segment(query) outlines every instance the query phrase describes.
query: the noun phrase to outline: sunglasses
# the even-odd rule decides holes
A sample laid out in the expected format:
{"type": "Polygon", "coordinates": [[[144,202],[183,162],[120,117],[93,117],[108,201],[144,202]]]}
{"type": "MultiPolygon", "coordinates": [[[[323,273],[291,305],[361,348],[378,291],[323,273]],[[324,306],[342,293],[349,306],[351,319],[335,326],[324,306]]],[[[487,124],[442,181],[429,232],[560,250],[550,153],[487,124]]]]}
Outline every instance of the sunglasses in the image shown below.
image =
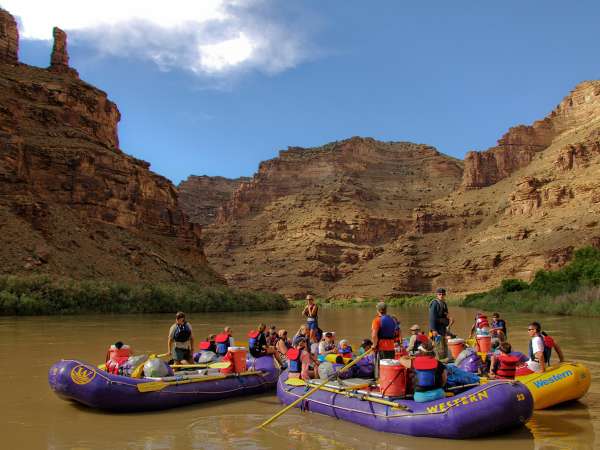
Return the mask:
{"type": "Polygon", "coordinates": [[[538,331],[536,329],[532,328],[528,328],[528,331],[538,331]]]}

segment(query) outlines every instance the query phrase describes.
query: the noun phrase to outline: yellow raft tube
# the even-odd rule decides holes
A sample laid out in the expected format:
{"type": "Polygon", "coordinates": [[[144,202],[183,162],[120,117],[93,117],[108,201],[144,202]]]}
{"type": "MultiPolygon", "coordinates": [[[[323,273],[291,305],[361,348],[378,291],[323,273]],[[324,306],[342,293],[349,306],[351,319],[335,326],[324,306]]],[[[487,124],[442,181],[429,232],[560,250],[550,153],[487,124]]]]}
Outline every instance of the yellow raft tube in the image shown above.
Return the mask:
{"type": "Polygon", "coordinates": [[[543,373],[535,373],[523,376],[518,376],[516,379],[527,386],[531,393],[534,399],[534,409],[538,410],[547,408],[567,401],[579,399],[588,391],[591,381],[591,375],[589,370],[585,365],[574,362],[563,362],[556,366],[551,366],[543,373]]]}

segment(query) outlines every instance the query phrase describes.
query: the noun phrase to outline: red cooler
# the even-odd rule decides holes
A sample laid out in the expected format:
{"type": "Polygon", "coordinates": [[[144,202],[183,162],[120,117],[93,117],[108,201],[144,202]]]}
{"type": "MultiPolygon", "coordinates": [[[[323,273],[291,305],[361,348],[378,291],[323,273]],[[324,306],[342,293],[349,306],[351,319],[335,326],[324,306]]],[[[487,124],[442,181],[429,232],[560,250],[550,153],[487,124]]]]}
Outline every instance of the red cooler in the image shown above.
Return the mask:
{"type": "Polygon", "coordinates": [[[465,342],[463,339],[457,338],[455,339],[449,339],[448,342],[448,347],[450,350],[454,359],[456,359],[465,348],[465,342]]]}
{"type": "Polygon", "coordinates": [[[487,335],[477,335],[476,339],[477,341],[479,352],[484,353],[489,353],[491,350],[491,336],[487,335]]]}
{"type": "Polygon", "coordinates": [[[235,373],[245,372],[247,368],[246,356],[247,356],[247,347],[229,347],[228,350],[233,356],[233,368],[235,373]]]}
{"type": "Polygon", "coordinates": [[[405,395],[406,391],[406,378],[407,370],[398,360],[390,359],[384,359],[380,361],[379,373],[380,377],[379,380],[380,392],[384,395],[392,397],[400,397],[405,395]]]}

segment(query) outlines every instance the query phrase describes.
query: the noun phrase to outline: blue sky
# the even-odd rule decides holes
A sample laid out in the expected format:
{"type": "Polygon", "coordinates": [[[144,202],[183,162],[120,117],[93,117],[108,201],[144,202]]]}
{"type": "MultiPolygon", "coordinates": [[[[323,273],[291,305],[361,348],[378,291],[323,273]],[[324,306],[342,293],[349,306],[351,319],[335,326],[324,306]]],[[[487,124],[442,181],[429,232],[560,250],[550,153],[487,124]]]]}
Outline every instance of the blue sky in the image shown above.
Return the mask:
{"type": "Polygon", "coordinates": [[[119,129],[122,150],[150,162],[152,169],[177,183],[189,175],[252,176],[261,160],[273,158],[287,146],[312,147],[358,135],[384,140],[409,141],[434,145],[443,152],[461,159],[468,150],[488,148],[511,126],[543,118],[578,82],[600,77],[597,25],[600,21],[600,3],[591,1],[483,2],[454,1],[404,2],[324,1],[210,0],[210,10],[189,10],[185,2],[156,3],[146,0],[144,12],[123,11],[119,1],[82,2],[97,5],[93,16],[62,1],[48,3],[54,7],[42,12],[39,4],[27,9],[28,0],[0,0],[0,4],[18,17],[23,37],[19,53],[23,62],[46,67],[49,60],[51,25],[61,26],[68,32],[71,63],[85,80],[105,90],[123,113],[119,129]]]}

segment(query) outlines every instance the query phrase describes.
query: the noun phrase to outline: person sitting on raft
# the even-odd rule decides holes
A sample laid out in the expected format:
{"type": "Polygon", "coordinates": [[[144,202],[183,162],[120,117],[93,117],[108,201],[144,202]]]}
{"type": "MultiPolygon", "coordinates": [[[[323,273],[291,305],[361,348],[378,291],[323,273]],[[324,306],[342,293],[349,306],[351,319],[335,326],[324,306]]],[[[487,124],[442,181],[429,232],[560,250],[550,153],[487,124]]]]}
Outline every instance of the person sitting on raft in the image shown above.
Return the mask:
{"type": "Polygon", "coordinates": [[[443,388],[447,380],[446,366],[436,359],[432,342],[429,341],[420,345],[418,349],[418,353],[414,358],[402,357],[400,360],[403,365],[414,370],[414,382],[415,390],[413,398],[415,402],[427,402],[439,399],[445,397],[445,392],[443,388]]]}
{"type": "Polygon", "coordinates": [[[408,351],[411,356],[416,354],[420,345],[429,341],[428,337],[422,332],[418,324],[413,324],[410,328],[411,335],[408,344],[408,351]]]}
{"type": "Polygon", "coordinates": [[[284,369],[288,367],[288,362],[286,354],[292,347],[291,343],[288,339],[288,335],[287,330],[283,329],[278,331],[278,339],[275,345],[276,352],[276,356],[279,361],[284,369]]]}
{"type": "Polygon", "coordinates": [[[107,352],[105,365],[106,367],[106,371],[112,374],[119,374],[119,370],[125,363],[133,353],[130,347],[121,341],[118,341],[110,346],[107,352]]]}
{"type": "Polygon", "coordinates": [[[170,327],[168,337],[168,354],[172,355],[172,357],[176,364],[188,364],[193,363],[193,358],[192,353],[194,346],[194,338],[192,328],[190,323],[186,321],[185,313],[181,312],[176,312],[176,322],[170,327]]]}
{"type": "Polygon", "coordinates": [[[300,338],[295,347],[291,348],[286,354],[288,360],[289,378],[301,378],[306,381],[314,377],[314,372],[310,370],[310,367],[312,360],[311,356],[307,348],[307,340],[303,338],[300,338]]]}
{"type": "Polygon", "coordinates": [[[529,359],[524,366],[517,368],[517,376],[524,375],[536,372],[539,373],[544,372],[550,361],[552,348],[554,348],[559,357],[560,362],[564,362],[564,356],[560,347],[553,338],[541,330],[541,326],[539,322],[533,322],[528,325],[528,332],[530,337],[529,348],[529,359]]]}
{"type": "Polygon", "coordinates": [[[335,354],[337,351],[333,332],[325,332],[323,338],[319,344],[318,350],[318,354],[320,355],[335,354]]]}
{"type": "Polygon", "coordinates": [[[267,343],[268,346],[273,346],[274,348],[276,344],[279,337],[277,329],[275,325],[271,325],[266,333],[267,343]]]}
{"type": "MultiPolygon", "coordinates": [[[[374,374],[375,355],[371,354],[367,356],[360,359],[356,365],[357,369],[357,376],[361,378],[373,378],[374,374]]],[[[364,339],[361,343],[358,353],[360,355],[368,351],[372,348],[372,341],[369,339],[364,339]]]]}
{"type": "Polygon", "coordinates": [[[292,345],[295,347],[300,339],[304,339],[307,341],[309,340],[308,327],[304,324],[300,326],[300,327],[296,334],[294,336],[292,340],[292,345]]]}
{"type": "Polygon", "coordinates": [[[507,335],[507,329],[505,320],[500,318],[499,313],[495,312],[492,315],[492,321],[490,325],[491,326],[490,331],[493,336],[497,336],[503,335],[506,339],[507,335]]]}
{"type": "Polygon", "coordinates": [[[229,347],[234,345],[234,340],[232,334],[232,329],[228,326],[226,326],[223,332],[218,334],[214,337],[215,349],[215,353],[219,356],[224,356],[227,352],[229,347]]]}
{"type": "Polygon", "coordinates": [[[347,358],[352,359],[353,357],[353,350],[349,343],[347,339],[343,339],[339,341],[338,351],[338,355],[342,357],[343,358],[347,358]]]}
{"type": "Polygon", "coordinates": [[[274,347],[267,345],[267,341],[265,333],[266,327],[265,323],[260,323],[257,331],[251,331],[248,336],[249,338],[248,345],[249,343],[249,351],[252,356],[256,358],[268,355],[271,355],[275,353],[274,347]]]}
{"type": "Polygon", "coordinates": [[[489,378],[510,379],[515,379],[516,371],[518,365],[527,359],[524,355],[518,352],[512,352],[512,347],[508,342],[504,342],[499,345],[497,352],[492,355],[490,365],[490,371],[489,378]]]}

